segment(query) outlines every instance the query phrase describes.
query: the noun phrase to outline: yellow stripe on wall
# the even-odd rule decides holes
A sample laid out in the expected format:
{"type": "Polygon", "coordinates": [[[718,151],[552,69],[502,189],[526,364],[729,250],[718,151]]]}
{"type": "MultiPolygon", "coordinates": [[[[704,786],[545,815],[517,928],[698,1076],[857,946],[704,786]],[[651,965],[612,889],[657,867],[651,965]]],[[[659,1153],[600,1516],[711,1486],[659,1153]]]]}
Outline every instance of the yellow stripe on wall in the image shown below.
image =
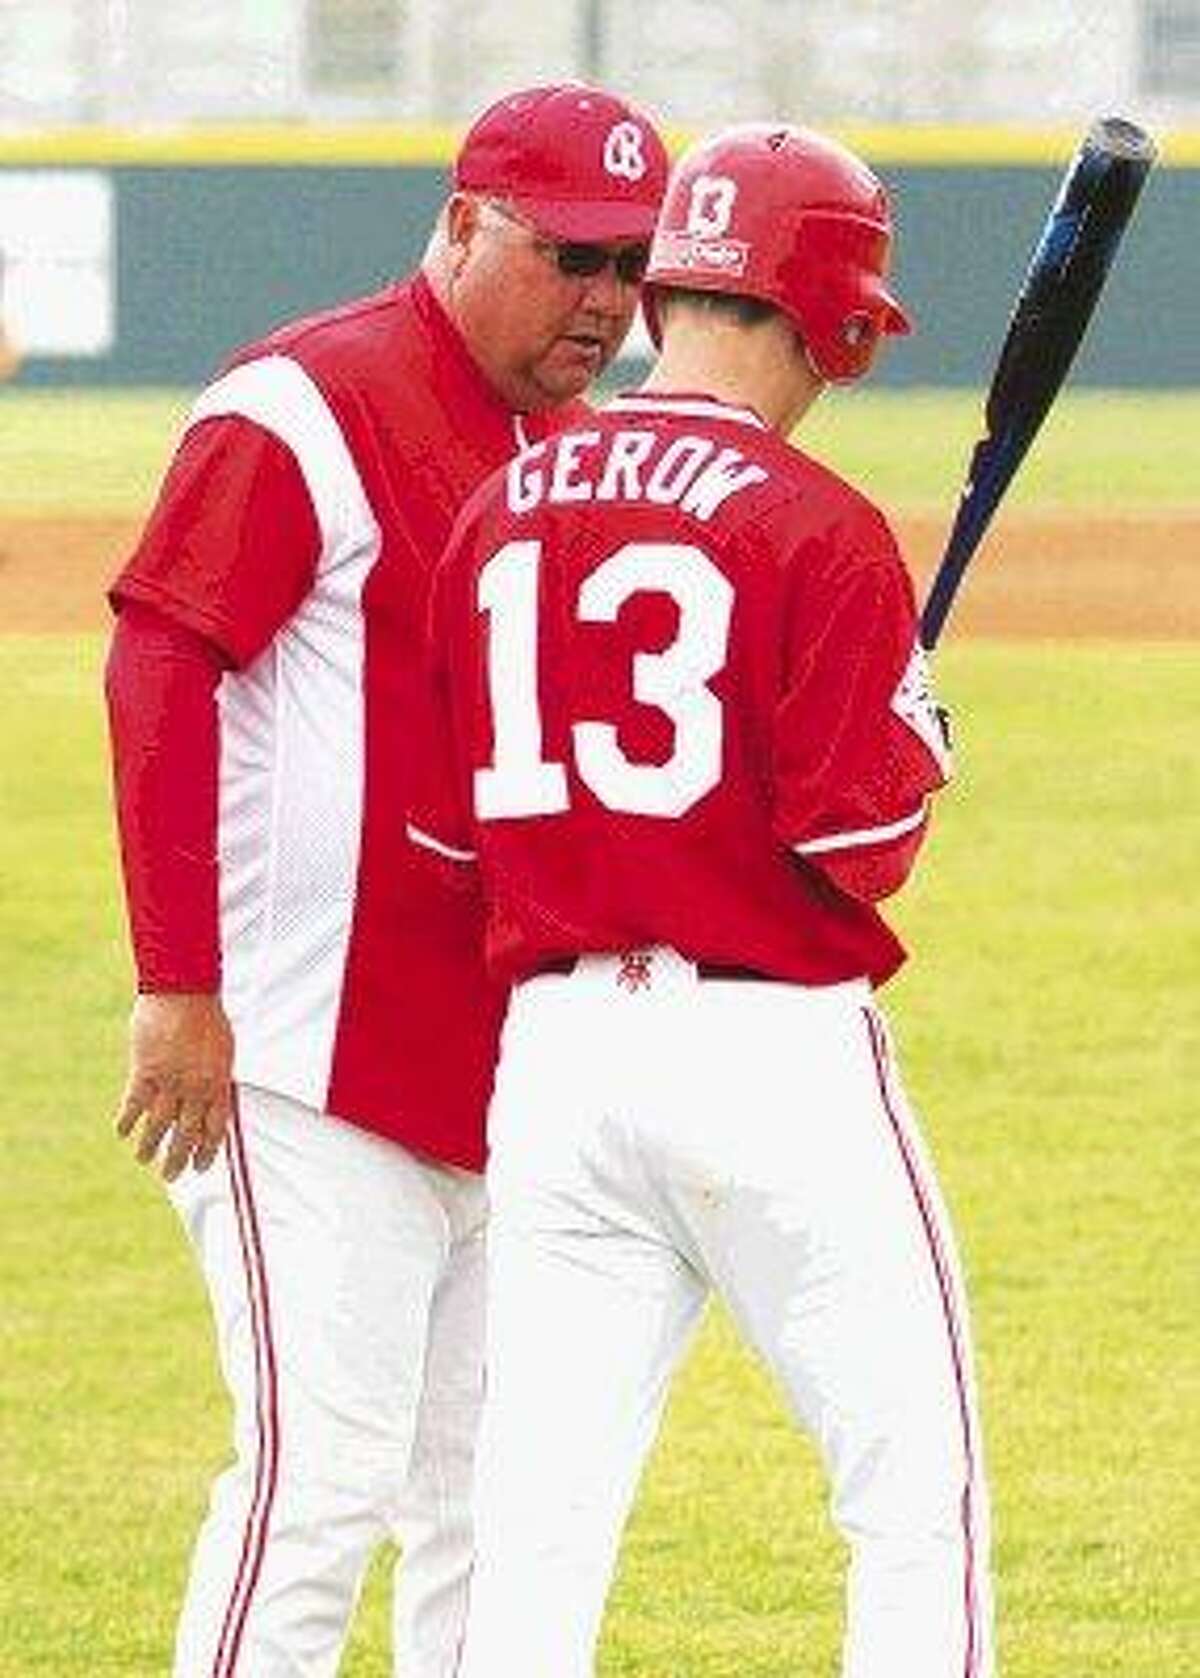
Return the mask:
{"type": "MultiPolygon", "coordinates": [[[[912,125],[836,129],[838,137],[865,157],[879,163],[974,167],[1013,165],[1047,165],[1067,162],[1090,127],[1082,121],[1077,127],[1034,129],[997,126],[926,126],[912,125]]],[[[1200,163],[1200,130],[1161,130],[1146,124],[1160,146],[1160,161],[1168,165],[1193,166],[1200,163]]]]}
{"type": "MultiPolygon", "coordinates": [[[[0,165],[187,166],[446,166],[452,160],[463,134],[461,126],[382,124],[197,124],[148,128],[77,127],[0,132],[0,165]]],[[[954,166],[1046,165],[1066,162],[1079,142],[1087,125],[1076,128],[1032,129],[995,126],[900,126],[833,127],[832,132],[872,162],[883,164],[954,166]]],[[[1166,166],[1200,166],[1200,130],[1156,131],[1166,166]]],[[[672,151],[678,154],[696,134],[671,128],[666,135],[672,151]]]]}
{"type": "Polygon", "coordinates": [[[455,154],[461,131],[447,127],[398,125],[194,124],[148,128],[80,127],[0,133],[0,165],[33,164],[120,166],[232,166],[245,165],[322,166],[422,164],[445,165],[455,154]]]}

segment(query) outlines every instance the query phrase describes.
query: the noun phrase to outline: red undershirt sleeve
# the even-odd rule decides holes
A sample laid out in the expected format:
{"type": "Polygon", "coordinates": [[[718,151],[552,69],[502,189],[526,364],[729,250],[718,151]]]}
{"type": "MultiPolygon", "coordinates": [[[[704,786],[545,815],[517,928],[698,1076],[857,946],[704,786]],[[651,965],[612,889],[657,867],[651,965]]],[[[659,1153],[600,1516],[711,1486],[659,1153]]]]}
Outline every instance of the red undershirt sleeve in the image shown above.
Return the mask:
{"type": "Polygon", "coordinates": [[[129,922],[139,987],[144,992],[217,991],[220,981],[217,864],[218,756],[216,690],[226,663],[213,643],[143,603],[125,602],[114,630],[105,674],[116,807],[129,922]]]}

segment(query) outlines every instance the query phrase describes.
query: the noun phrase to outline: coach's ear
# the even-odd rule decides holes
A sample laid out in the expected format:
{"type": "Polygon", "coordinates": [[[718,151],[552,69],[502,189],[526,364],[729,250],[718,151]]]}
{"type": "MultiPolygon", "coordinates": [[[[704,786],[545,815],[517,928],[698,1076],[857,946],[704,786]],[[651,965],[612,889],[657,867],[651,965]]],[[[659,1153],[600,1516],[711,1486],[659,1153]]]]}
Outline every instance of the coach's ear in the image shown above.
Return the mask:
{"type": "Polygon", "coordinates": [[[469,258],[471,247],[482,223],[480,200],[473,194],[456,192],[449,198],[446,208],[446,227],[451,276],[456,279],[462,272],[469,258]]]}

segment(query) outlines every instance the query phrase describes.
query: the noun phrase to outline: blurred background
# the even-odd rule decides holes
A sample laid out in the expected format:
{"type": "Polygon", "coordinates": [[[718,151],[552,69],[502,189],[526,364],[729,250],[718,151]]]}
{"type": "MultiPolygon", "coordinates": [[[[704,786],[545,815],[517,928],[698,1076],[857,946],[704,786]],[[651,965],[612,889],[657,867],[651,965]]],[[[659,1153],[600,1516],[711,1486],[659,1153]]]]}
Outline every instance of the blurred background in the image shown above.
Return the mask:
{"type": "MultiPolygon", "coordinates": [[[[881,367],[883,384],[979,385],[989,369],[1016,286],[1066,160],[1093,119],[1117,113],[1149,125],[1163,142],[1166,168],[1157,171],[1075,375],[1081,383],[1108,386],[1200,386],[1200,290],[1194,282],[1200,130],[1200,0],[749,0],[477,0],[465,7],[434,0],[16,0],[0,0],[0,310],[8,340],[9,379],[24,385],[196,386],[228,350],[285,318],[382,285],[419,258],[462,127],[499,92],[534,82],[579,77],[622,91],[666,127],[672,142],[736,119],[781,117],[830,128],[866,155],[895,191],[898,227],[896,278],[920,330],[881,367]]],[[[645,335],[634,331],[625,360],[646,355],[645,335]]]]}
{"type": "Polygon", "coordinates": [[[1194,119],[1200,106],[1200,0],[782,0],[474,0],[466,7],[435,0],[63,0],[4,0],[0,5],[0,123],[173,123],[200,120],[458,120],[508,86],[560,74],[612,81],[672,124],[703,124],[788,111],[818,122],[1075,121],[1114,99],[1163,124],[1194,119]]]}

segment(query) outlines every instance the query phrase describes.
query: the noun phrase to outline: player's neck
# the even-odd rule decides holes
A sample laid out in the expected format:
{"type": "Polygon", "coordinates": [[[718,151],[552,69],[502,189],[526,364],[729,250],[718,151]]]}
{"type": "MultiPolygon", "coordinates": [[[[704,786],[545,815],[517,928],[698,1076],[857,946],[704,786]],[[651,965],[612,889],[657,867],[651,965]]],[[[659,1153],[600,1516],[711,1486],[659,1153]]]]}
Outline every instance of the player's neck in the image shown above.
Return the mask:
{"type": "Polygon", "coordinates": [[[824,387],[808,365],[793,334],[775,331],[773,322],[747,329],[710,321],[700,331],[688,324],[678,329],[669,325],[661,352],[643,384],[645,390],[701,392],[730,405],[752,408],[774,429],[786,436],[813,404],[824,387]]]}

